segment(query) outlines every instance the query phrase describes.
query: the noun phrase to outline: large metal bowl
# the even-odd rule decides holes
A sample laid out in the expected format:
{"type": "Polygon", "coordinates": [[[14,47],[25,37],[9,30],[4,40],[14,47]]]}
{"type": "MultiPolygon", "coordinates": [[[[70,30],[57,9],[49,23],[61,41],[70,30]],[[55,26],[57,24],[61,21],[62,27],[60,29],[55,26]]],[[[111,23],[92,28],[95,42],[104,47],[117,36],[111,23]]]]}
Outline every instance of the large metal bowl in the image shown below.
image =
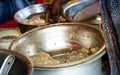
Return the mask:
{"type": "MultiPolygon", "coordinates": [[[[14,51],[4,49],[0,49],[0,68],[2,66],[5,59],[8,55],[12,55],[15,56],[15,62],[14,60],[13,64],[8,73],[8,75],[32,75],[33,69],[32,63],[30,62],[28,58],[21,54],[14,51]]],[[[3,67],[7,69],[9,67],[3,67]]]]}
{"type": "MultiPolygon", "coordinates": [[[[65,72],[67,73],[64,73],[64,69],[58,69],[61,68],[65,68],[69,70],[67,71],[71,71],[68,69],[70,68],[73,73],[77,67],[77,70],[76,75],[80,75],[80,73],[84,74],[83,75],[87,75],[87,74],[85,74],[87,72],[83,71],[77,71],[80,70],[84,67],[78,67],[78,65],[85,63],[87,63],[89,67],[85,68],[88,69],[86,71],[94,70],[94,71],[93,74],[91,71],[91,74],[88,74],[89,75],[101,75],[98,73],[94,73],[95,72],[97,72],[101,69],[100,66],[100,59],[98,64],[96,65],[97,64],[92,62],[95,61],[101,57],[104,53],[105,44],[103,34],[101,30],[96,28],[89,25],[84,24],[80,23],[55,23],[57,24],[52,24],[45,26],[39,27],[30,31],[27,32],[23,34],[13,42],[12,43],[10,47],[11,50],[24,54],[26,56],[31,56],[36,54],[37,53],[42,50],[48,52],[53,51],[57,51],[61,50],[68,49],[74,50],[82,48],[92,48],[99,47],[99,50],[95,53],[89,56],[88,57],[78,61],[63,64],[55,65],[34,65],[34,66],[36,69],[35,75],[48,75],[46,74],[52,75],[56,75],[56,71],[57,73],[57,75],[73,75],[66,71],[65,72]],[[95,69],[96,67],[96,70],[92,69],[90,69],[94,67],[92,66],[93,64],[95,69]],[[71,66],[73,66],[73,68],[69,67],[71,66]],[[39,74],[37,73],[40,72],[39,74]],[[47,70],[44,70],[45,69],[47,70]],[[64,74],[61,74],[62,73],[64,74]]],[[[83,66],[85,67],[85,65],[83,66]]]]}
{"type": "Polygon", "coordinates": [[[17,21],[18,24],[21,31],[21,33],[23,33],[34,28],[44,25],[49,24],[47,23],[37,25],[33,25],[25,24],[23,22],[27,17],[33,14],[35,14],[44,13],[48,5],[49,4],[33,4],[35,5],[31,5],[22,9],[15,13],[14,17],[15,21],[17,21]]]}

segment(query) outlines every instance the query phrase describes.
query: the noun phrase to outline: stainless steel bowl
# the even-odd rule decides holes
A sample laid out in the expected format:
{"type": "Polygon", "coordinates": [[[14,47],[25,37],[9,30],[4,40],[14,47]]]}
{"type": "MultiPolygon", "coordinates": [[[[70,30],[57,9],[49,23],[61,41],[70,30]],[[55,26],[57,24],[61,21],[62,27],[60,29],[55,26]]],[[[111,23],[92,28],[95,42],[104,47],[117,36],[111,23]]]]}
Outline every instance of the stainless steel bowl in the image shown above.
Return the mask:
{"type": "Polygon", "coordinates": [[[100,13],[100,5],[98,0],[91,0],[93,1],[89,0],[80,0],[78,1],[73,3],[65,6],[63,8],[63,14],[68,21],[72,21],[70,20],[77,22],[83,22],[91,24],[100,24],[100,22],[96,19],[97,17],[100,13]],[[94,23],[93,21],[94,19],[94,23]]]}
{"type": "MultiPolygon", "coordinates": [[[[21,54],[14,51],[4,49],[0,49],[0,68],[2,66],[5,59],[8,55],[12,55],[15,56],[15,62],[14,60],[13,64],[8,73],[8,75],[32,75],[33,69],[32,63],[30,62],[28,58],[21,54]]],[[[5,68],[7,69],[6,66],[5,68]]]]}
{"type": "Polygon", "coordinates": [[[48,23],[36,25],[32,25],[24,24],[23,22],[26,18],[32,14],[44,13],[46,9],[46,7],[50,4],[33,4],[35,5],[31,5],[22,9],[15,13],[14,18],[16,22],[17,20],[17,22],[19,25],[19,27],[21,31],[21,33],[23,33],[34,28],[44,25],[48,24],[48,23]]]}
{"type": "Polygon", "coordinates": [[[75,49],[86,48],[92,48],[99,47],[99,50],[95,53],[86,58],[83,59],[78,61],[62,64],[54,65],[34,65],[35,69],[34,74],[37,75],[48,75],[46,74],[52,75],[56,75],[57,72],[57,75],[73,75],[73,73],[70,74],[70,72],[73,72],[76,74],[74,75],[80,75],[81,72],[82,74],[83,75],[99,75],[101,67],[100,69],[101,63],[100,65],[100,60],[98,60],[104,53],[105,44],[103,34],[101,30],[96,28],[89,25],[84,24],[80,23],[55,23],[57,24],[52,24],[45,26],[39,27],[30,31],[27,32],[23,34],[13,42],[12,43],[10,47],[11,50],[24,54],[26,56],[30,56],[34,55],[40,51],[42,50],[47,52],[54,51],[58,51],[66,49],[77,50],[75,49]],[[88,73],[84,71],[91,71],[91,74],[86,74],[88,73]],[[92,69],[93,67],[97,69],[96,70],[92,69]],[[86,67],[84,63],[88,63],[86,65],[86,67]],[[96,61],[97,63],[97,64],[95,63],[96,61]],[[69,72],[67,72],[68,70],[69,72]],[[98,72],[99,70],[99,74],[98,72]],[[64,71],[65,70],[67,71],[64,71]],[[78,72],[75,72],[76,71],[78,72]]]}

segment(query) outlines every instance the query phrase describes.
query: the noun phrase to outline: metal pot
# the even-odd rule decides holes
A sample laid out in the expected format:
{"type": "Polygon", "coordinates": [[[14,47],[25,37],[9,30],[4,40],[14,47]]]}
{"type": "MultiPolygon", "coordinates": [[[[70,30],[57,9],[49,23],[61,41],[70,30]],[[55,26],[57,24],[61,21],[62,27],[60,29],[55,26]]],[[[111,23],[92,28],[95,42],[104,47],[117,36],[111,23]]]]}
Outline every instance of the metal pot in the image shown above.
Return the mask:
{"type": "Polygon", "coordinates": [[[42,50],[47,52],[54,51],[58,51],[66,49],[71,49],[71,50],[83,48],[90,48],[99,47],[99,50],[95,53],[89,56],[88,57],[78,61],[63,64],[55,65],[34,65],[34,70],[33,75],[70,75],[74,75],[72,74],[79,75],[101,75],[101,57],[104,55],[105,51],[104,52],[105,44],[104,39],[102,31],[96,28],[89,25],[84,24],[80,23],[55,23],[57,24],[52,24],[45,26],[39,27],[35,29],[29,31],[23,34],[19,37],[13,42],[12,43],[10,47],[11,50],[21,53],[27,56],[31,56],[37,53],[42,50]]]}
{"type": "Polygon", "coordinates": [[[49,23],[42,24],[38,25],[34,25],[24,24],[23,21],[29,16],[33,14],[44,13],[46,9],[46,7],[49,5],[47,4],[33,4],[35,5],[31,5],[20,10],[16,13],[15,13],[14,17],[15,21],[17,21],[18,24],[20,29],[21,33],[23,33],[34,28],[44,25],[49,24],[49,23]]]}
{"type": "MultiPolygon", "coordinates": [[[[8,64],[5,65],[8,65],[10,64],[10,62],[14,61],[13,62],[12,66],[11,64],[11,69],[9,66],[10,70],[6,71],[8,72],[8,75],[32,75],[33,70],[32,65],[32,64],[29,60],[28,58],[21,54],[14,51],[4,49],[0,49],[0,70],[1,72],[1,68],[3,64],[4,62],[5,64],[5,60],[8,55],[12,55],[15,56],[15,60],[13,61],[14,60],[11,61],[11,59],[9,59],[8,64]]],[[[4,69],[8,69],[8,67],[6,67],[8,66],[4,67],[4,69]]]]}

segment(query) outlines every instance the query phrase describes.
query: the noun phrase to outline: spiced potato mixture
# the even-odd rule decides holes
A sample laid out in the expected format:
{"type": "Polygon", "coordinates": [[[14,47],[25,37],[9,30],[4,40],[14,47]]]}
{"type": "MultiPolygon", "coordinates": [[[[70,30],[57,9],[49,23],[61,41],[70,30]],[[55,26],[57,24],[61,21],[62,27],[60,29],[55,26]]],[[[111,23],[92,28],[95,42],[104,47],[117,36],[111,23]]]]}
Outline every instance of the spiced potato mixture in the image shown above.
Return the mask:
{"type": "Polygon", "coordinates": [[[52,64],[53,65],[58,64],[62,64],[76,61],[83,59],[93,54],[98,51],[99,48],[98,47],[94,48],[88,49],[83,48],[79,50],[75,50],[71,51],[72,50],[67,50],[67,51],[63,53],[66,55],[53,57],[54,55],[53,56],[46,52],[42,51],[41,51],[38,53],[34,55],[29,57],[29,58],[32,62],[34,64],[47,65],[45,64],[51,65],[52,64]]]}

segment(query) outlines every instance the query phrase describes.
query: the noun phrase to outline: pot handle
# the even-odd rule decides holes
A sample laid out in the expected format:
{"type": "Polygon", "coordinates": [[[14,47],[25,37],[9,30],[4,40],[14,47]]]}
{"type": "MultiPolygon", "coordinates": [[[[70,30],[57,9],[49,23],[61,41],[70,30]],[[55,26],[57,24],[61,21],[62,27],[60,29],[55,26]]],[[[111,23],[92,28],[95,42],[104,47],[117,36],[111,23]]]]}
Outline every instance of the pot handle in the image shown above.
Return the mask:
{"type": "Polygon", "coordinates": [[[9,71],[11,68],[15,60],[15,56],[11,55],[8,55],[5,59],[0,70],[0,75],[8,75],[9,71]]]}

